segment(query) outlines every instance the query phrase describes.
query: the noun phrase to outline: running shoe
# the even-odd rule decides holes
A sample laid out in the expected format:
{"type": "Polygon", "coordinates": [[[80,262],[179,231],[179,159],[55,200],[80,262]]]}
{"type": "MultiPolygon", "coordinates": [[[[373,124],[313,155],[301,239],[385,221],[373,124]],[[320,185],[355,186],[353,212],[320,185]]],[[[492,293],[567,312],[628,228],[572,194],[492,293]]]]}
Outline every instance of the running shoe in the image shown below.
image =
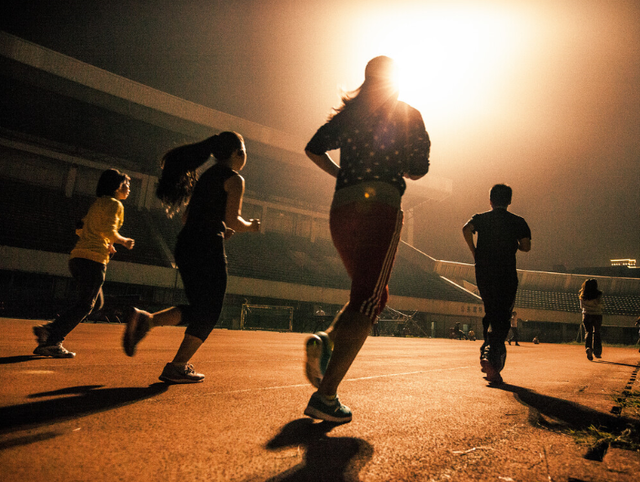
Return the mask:
{"type": "Polygon", "coordinates": [[[495,369],[495,368],[486,357],[481,360],[482,372],[486,373],[485,379],[491,384],[498,385],[503,383],[503,380],[501,376],[499,371],[495,369]]]}
{"type": "Polygon", "coordinates": [[[62,342],[55,345],[44,346],[46,345],[40,345],[32,352],[36,355],[53,357],[54,358],[71,358],[75,357],[75,353],[68,350],[62,346],[62,342]]]}
{"type": "Polygon", "coordinates": [[[591,348],[587,348],[586,350],[586,354],[587,358],[591,361],[593,360],[593,350],[591,348]]]}
{"type": "Polygon", "coordinates": [[[177,367],[171,363],[167,363],[164,368],[162,373],[159,378],[162,381],[170,383],[184,384],[189,383],[198,383],[204,381],[205,375],[200,373],[197,373],[192,364],[187,364],[183,367],[177,367]]]}
{"type": "Polygon", "coordinates": [[[134,307],[131,307],[127,316],[127,323],[123,338],[123,347],[126,354],[131,357],[135,354],[136,345],[146,336],[150,329],[150,322],[151,316],[146,312],[139,310],[134,307]]]}
{"type": "Polygon", "coordinates": [[[317,392],[312,395],[306,408],[304,414],[312,418],[337,423],[346,423],[352,421],[352,414],[351,410],[340,402],[337,396],[332,400],[328,400],[317,392]]]}
{"type": "Polygon", "coordinates": [[[306,354],[307,356],[305,368],[305,372],[308,379],[313,386],[318,388],[322,380],[332,354],[331,342],[328,336],[325,332],[318,332],[306,340],[306,354]]]}

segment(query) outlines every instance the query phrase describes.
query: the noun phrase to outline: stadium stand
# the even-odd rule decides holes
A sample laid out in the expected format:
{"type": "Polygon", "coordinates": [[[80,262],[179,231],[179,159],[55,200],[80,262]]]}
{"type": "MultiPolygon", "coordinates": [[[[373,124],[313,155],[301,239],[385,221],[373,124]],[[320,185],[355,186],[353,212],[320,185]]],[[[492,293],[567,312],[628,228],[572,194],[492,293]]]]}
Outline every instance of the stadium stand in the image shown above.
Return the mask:
{"type": "MultiPolygon", "coordinates": [[[[11,180],[3,178],[0,193],[0,202],[3,207],[0,211],[0,224],[6,228],[0,231],[0,245],[11,246],[48,252],[69,253],[77,239],[75,234],[76,222],[83,218],[95,198],[83,196],[66,197],[61,191],[11,180]]],[[[130,251],[117,245],[116,259],[126,262],[162,266],[171,266],[155,238],[144,213],[125,203],[125,223],[122,229],[122,234],[136,239],[136,249],[130,251]]]]}
{"type": "MultiPolygon", "coordinates": [[[[235,326],[242,306],[247,304],[295,306],[293,329],[310,330],[327,322],[346,300],[349,281],[340,260],[327,235],[326,222],[328,207],[314,204],[330,197],[330,183],[315,170],[299,176],[300,169],[311,169],[303,153],[304,143],[287,134],[170,95],[0,32],[0,85],[6,87],[0,119],[0,308],[1,316],[41,317],[65,302],[72,292],[65,259],[75,242],[75,222],[84,216],[93,199],[90,195],[101,170],[114,165],[128,172],[136,184],[132,197],[125,202],[125,223],[121,233],[136,239],[136,248],[130,251],[119,246],[105,286],[109,305],[134,302],[159,308],[185,301],[171,255],[181,224],[179,217],[167,219],[152,193],[158,173],[158,160],[167,149],[230,128],[243,133],[253,159],[244,172],[256,203],[251,215],[263,219],[263,232],[257,235],[234,235],[226,244],[230,274],[237,291],[228,293],[221,326],[235,326]],[[285,223],[269,223],[267,213],[279,211],[285,223]],[[314,316],[320,305],[327,316],[314,316]]],[[[394,313],[390,321],[402,323],[409,314],[429,336],[446,336],[457,322],[476,331],[483,315],[471,264],[433,259],[405,243],[400,248],[390,283],[394,313]]],[[[546,333],[544,341],[572,339],[580,323],[577,291],[584,275],[523,271],[515,309],[529,325],[522,333],[546,333]]],[[[606,303],[605,322],[620,328],[620,340],[630,340],[636,332],[630,327],[640,312],[640,280],[601,277],[606,303]]],[[[435,202],[451,194],[450,184],[435,182],[421,202],[435,202]]]]}
{"type": "MultiPolygon", "coordinates": [[[[556,292],[519,289],[516,298],[516,307],[521,308],[528,308],[540,310],[551,310],[578,313],[581,311],[577,293],[573,292],[556,292]]],[[[640,295],[630,295],[626,296],[612,295],[604,294],[605,304],[604,315],[633,315],[640,312],[640,295]]]]}

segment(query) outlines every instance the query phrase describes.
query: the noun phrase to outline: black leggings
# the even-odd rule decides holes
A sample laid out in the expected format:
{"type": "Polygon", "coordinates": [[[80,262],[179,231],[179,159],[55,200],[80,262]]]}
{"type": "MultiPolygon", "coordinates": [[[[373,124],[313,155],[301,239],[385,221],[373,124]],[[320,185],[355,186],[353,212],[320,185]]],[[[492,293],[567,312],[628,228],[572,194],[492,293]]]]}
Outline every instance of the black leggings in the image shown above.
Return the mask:
{"type": "Polygon", "coordinates": [[[510,322],[517,292],[518,283],[517,272],[509,270],[480,270],[476,268],[476,282],[484,304],[485,314],[483,321],[483,330],[484,342],[481,348],[482,353],[488,347],[489,360],[496,369],[501,370],[506,360],[506,350],[504,344],[510,329],[510,322]]]}
{"type": "Polygon", "coordinates": [[[68,263],[70,271],[77,284],[77,301],[56,318],[53,322],[48,325],[49,336],[46,344],[53,345],[63,341],[66,336],[93,311],[99,310],[103,307],[104,301],[102,288],[105,278],[107,265],[83,258],[71,258],[68,263]]]}
{"type": "Polygon", "coordinates": [[[179,238],[176,248],[175,256],[189,305],[180,305],[183,323],[188,323],[185,333],[198,338],[204,342],[218,322],[222,309],[227,283],[227,265],[223,238],[217,235],[211,244],[204,247],[201,242],[179,238]]]}
{"type": "Polygon", "coordinates": [[[583,324],[585,328],[585,349],[592,349],[595,356],[600,357],[602,352],[601,328],[603,319],[602,315],[587,314],[583,314],[583,324]]]}

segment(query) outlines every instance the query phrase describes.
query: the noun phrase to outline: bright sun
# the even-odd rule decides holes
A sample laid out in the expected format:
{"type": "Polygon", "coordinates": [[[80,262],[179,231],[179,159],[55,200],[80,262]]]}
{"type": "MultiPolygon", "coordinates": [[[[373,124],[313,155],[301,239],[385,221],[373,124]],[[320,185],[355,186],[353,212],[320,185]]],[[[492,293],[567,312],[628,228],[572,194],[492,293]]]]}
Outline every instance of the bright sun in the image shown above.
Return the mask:
{"type": "Polygon", "coordinates": [[[356,35],[358,44],[354,51],[360,63],[378,55],[388,55],[397,61],[399,72],[400,97],[421,111],[425,120],[432,118],[441,122],[452,121],[463,116],[471,116],[490,107],[491,102],[505,85],[509,70],[517,60],[517,53],[524,38],[525,23],[511,12],[504,10],[467,7],[453,7],[445,5],[417,7],[380,12],[368,18],[362,18],[361,28],[356,35]]]}

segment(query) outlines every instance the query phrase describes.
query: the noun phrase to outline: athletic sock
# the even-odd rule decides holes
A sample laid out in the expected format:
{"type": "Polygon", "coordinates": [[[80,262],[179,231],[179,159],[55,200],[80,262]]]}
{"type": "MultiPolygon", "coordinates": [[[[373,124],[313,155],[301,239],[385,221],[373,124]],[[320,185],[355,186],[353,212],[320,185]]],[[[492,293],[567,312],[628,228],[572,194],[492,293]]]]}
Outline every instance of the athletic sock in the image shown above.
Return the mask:
{"type": "Polygon", "coordinates": [[[330,395],[325,395],[319,394],[320,397],[323,402],[328,405],[332,405],[335,400],[336,400],[337,396],[338,395],[334,395],[328,396],[330,395]]]}

